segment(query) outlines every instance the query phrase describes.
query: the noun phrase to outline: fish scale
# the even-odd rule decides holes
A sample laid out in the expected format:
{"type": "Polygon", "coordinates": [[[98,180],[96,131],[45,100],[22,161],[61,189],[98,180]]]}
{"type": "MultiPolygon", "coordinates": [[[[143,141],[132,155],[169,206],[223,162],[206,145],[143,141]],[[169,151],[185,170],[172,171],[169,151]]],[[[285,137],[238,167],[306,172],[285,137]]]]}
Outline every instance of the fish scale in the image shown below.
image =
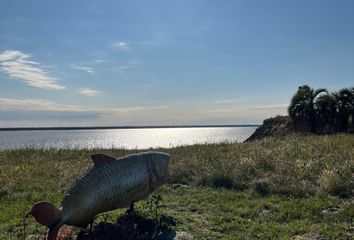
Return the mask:
{"type": "Polygon", "coordinates": [[[71,225],[81,227],[86,227],[89,222],[92,221],[95,215],[104,212],[120,208],[127,207],[134,202],[143,199],[163,184],[168,174],[168,168],[170,156],[168,154],[156,152],[146,152],[144,153],[134,154],[118,159],[113,158],[102,154],[97,154],[92,156],[95,165],[86,171],[86,173],[75,181],[63,200],[60,209],[56,208],[53,204],[46,202],[40,202],[35,204],[30,212],[36,219],[41,224],[49,227],[48,240],[55,240],[59,230],[63,224],[71,225]]]}
{"type": "Polygon", "coordinates": [[[148,185],[151,173],[148,172],[149,166],[147,159],[140,156],[140,158],[132,160],[131,156],[97,166],[92,167],[82,178],[79,178],[62,202],[62,219],[68,221],[64,218],[69,218],[71,224],[78,225],[85,219],[89,219],[98,213],[121,207],[127,207],[132,200],[139,200],[140,196],[135,197],[135,195],[148,195],[143,191],[147,192],[150,188],[148,185]],[[121,194],[125,192],[125,195],[121,194]]]}

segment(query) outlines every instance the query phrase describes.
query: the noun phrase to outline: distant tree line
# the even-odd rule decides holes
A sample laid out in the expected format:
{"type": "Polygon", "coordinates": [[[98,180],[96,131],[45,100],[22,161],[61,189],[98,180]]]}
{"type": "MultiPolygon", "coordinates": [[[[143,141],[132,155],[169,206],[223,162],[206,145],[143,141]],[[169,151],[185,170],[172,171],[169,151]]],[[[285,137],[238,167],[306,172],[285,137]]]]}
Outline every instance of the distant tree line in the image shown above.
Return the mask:
{"type": "Polygon", "coordinates": [[[325,88],[314,89],[306,85],[298,87],[298,90],[292,98],[288,111],[289,115],[293,121],[295,129],[299,131],[308,131],[314,133],[324,134],[340,132],[354,131],[354,87],[350,88],[344,88],[337,92],[328,92],[325,88]]]}

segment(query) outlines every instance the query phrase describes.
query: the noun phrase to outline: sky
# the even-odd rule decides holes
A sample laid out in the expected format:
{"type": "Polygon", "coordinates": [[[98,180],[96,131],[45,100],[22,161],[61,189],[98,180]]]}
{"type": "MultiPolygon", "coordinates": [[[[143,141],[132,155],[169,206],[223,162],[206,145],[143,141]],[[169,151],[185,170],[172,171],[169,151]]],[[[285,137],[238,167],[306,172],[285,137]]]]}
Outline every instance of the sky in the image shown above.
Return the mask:
{"type": "Polygon", "coordinates": [[[300,85],[307,84],[315,88],[324,87],[331,91],[354,86],[354,1],[348,0],[335,1],[321,0],[233,0],[190,0],[130,1],[104,0],[100,1],[86,0],[77,1],[57,0],[1,0],[0,8],[0,127],[96,126],[158,125],[233,124],[259,124],[264,119],[278,114],[285,115],[289,101],[300,85]]]}

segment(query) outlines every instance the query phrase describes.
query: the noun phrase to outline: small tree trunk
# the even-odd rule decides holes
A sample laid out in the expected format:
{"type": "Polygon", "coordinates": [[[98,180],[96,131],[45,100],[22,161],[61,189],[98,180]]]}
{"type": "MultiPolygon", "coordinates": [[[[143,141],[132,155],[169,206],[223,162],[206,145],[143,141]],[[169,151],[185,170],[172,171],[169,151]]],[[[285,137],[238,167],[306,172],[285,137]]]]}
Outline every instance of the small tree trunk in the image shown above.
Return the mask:
{"type": "Polygon", "coordinates": [[[310,115],[309,124],[310,130],[312,133],[316,133],[316,123],[315,114],[311,113],[310,115]]]}

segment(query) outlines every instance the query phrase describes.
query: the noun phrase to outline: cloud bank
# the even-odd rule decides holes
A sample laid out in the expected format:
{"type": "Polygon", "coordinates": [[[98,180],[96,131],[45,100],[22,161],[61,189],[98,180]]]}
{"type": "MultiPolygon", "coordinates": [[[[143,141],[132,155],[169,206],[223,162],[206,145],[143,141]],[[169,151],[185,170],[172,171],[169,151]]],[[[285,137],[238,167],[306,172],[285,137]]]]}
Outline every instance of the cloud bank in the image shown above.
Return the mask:
{"type": "Polygon", "coordinates": [[[33,87],[44,89],[55,89],[59,90],[64,89],[66,87],[58,83],[56,78],[51,76],[45,71],[43,70],[41,65],[37,62],[30,60],[32,55],[24,53],[20,51],[13,51],[11,50],[0,53],[0,70],[6,74],[11,78],[19,80],[33,87]]]}
{"type": "Polygon", "coordinates": [[[87,107],[79,105],[63,104],[57,103],[44,99],[22,99],[4,98],[0,98],[0,111],[28,111],[51,112],[78,112],[76,113],[84,112],[88,112],[108,114],[129,113],[133,112],[146,111],[154,109],[156,110],[169,108],[169,106],[145,106],[123,107],[87,107]]]}
{"type": "Polygon", "coordinates": [[[0,127],[19,126],[75,126],[138,125],[174,125],[178,124],[182,125],[199,124],[232,124],[261,123],[263,119],[277,115],[282,115],[286,114],[286,104],[263,105],[244,107],[230,106],[230,108],[221,108],[218,106],[192,106],[186,110],[183,106],[170,105],[152,105],[148,106],[144,105],[120,107],[111,106],[113,107],[68,104],[58,103],[50,100],[42,99],[28,99],[0,98],[0,127]]]}

